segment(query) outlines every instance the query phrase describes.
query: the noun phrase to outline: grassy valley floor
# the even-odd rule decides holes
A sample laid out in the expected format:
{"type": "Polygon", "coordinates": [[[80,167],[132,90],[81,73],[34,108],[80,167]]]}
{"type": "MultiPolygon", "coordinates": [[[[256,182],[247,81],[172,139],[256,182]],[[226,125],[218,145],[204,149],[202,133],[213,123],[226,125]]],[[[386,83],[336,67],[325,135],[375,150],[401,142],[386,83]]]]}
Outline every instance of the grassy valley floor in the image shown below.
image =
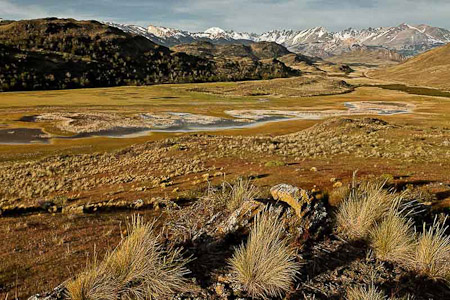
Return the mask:
{"type": "Polygon", "coordinates": [[[54,135],[70,136],[74,133],[63,130],[57,121],[27,122],[20,118],[47,113],[112,113],[123,116],[145,113],[178,112],[230,118],[224,112],[231,110],[277,110],[304,111],[345,110],[345,102],[407,103],[415,107],[407,114],[341,116],[315,120],[297,120],[268,123],[256,127],[208,132],[182,133],[157,133],[131,138],[90,137],[81,139],[54,139],[48,144],[0,145],[0,194],[1,198],[0,237],[0,296],[25,298],[33,294],[50,290],[80,270],[96,248],[103,254],[116,245],[123,233],[126,220],[137,211],[149,220],[158,217],[160,221],[170,218],[172,207],[189,207],[212,185],[219,185],[223,180],[232,181],[241,176],[250,177],[266,196],[270,187],[279,183],[288,183],[305,189],[326,191],[331,195],[338,187],[350,183],[356,169],[361,179],[385,175],[398,190],[408,188],[420,191],[435,209],[447,209],[450,205],[450,98],[415,94],[367,86],[380,83],[366,78],[338,78],[333,80],[321,78],[276,79],[263,85],[259,82],[170,85],[0,94],[0,129],[37,128],[54,135]],[[338,83],[342,79],[356,87],[348,87],[338,83]]]}

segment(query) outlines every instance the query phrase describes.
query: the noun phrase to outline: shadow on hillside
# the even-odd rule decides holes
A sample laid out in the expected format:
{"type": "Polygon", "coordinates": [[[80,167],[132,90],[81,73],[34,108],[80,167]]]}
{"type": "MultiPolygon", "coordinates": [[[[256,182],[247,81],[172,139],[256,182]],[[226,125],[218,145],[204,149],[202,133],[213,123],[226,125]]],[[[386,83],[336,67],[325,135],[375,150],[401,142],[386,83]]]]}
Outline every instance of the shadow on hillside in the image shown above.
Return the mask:
{"type": "Polygon", "coordinates": [[[184,248],[189,250],[187,252],[195,258],[188,267],[192,273],[192,277],[196,278],[199,284],[202,288],[206,288],[216,281],[213,277],[213,273],[217,271],[228,267],[228,261],[232,256],[236,247],[246,241],[247,233],[239,231],[233,232],[220,239],[215,239],[209,235],[205,235],[200,238],[202,242],[193,244],[185,245],[184,248]]]}
{"type": "Polygon", "coordinates": [[[425,276],[421,276],[414,272],[406,272],[399,277],[395,280],[385,282],[379,286],[381,290],[384,290],[387,295],[395,294],[396,297],[406,297],[409,295],[413,295],[415,300],[425,299],[450,299],[450,287],[445,283],[441,281],[435,281],[425,276]]]}
{"type": "MultiPolygon", "coordinates": [[[[355,241],[350,243],[340,242],[339,246],[332,252],[326,249],[321,251],[319,255],[315,255],[309,259],[306,256],[307,262],[302,267],[301,273],[304,280],[308,278],[311,279],[324,273],[332,272],[341,267],[349,264],[356,260],[361,259],[366,257],[367,249],[368,249],[367,244],[363,241],[355,241]]],[[[311,252],[307,248],[305,253],[311,252]]]]}

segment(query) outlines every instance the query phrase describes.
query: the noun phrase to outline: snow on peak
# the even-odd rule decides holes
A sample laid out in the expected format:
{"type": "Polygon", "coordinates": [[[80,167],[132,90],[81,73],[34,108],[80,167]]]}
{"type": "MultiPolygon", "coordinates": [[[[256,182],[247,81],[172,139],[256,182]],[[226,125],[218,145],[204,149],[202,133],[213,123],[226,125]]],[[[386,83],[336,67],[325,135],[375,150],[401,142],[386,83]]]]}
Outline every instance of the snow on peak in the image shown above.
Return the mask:
{"type": "Polygon", "coordinates": [[[222,35],[226,33],[226,31],[218,27],[212,27],[208,29],[204,32],[204,33],[212,35],[222,35]]]}
{"type": "Polygon", "coordinates": [[[148,33],[150,33],[158,37],[166,38],[176,36],[184,36],[189,34],[189,33],[176,29],[160,26],[149,25],[147,29],[148,33]]]}
{"type": "Polygon", "coordinates": [[[159,44],[170,47],[174,45],[190,43],[200,40],[223,44],[224,40],[235,43],[243,41],[266,42],[274,42],[283,45],[293,52],[298,52],[308,55],[317,55],[318,50],[322,56],[339,54],[350,49],[354,45],[379,46],[401,51],[409,51],[416,48],[429,49],[437,45],[450,42],[450,30],[424,25],[411,25],[404,23],[394,27],[382,27],[362,29],[349,28],[336,32],[331,32],[323,27],[317,27],[301,30],[273,30],[260,34],[241,32],[227,31],[217,27],[212,27],[203,32],[191,32],[175,29],[150,25],[147,29],[138,26],[108,23],[130,33],[142,35],[159,44]]]}

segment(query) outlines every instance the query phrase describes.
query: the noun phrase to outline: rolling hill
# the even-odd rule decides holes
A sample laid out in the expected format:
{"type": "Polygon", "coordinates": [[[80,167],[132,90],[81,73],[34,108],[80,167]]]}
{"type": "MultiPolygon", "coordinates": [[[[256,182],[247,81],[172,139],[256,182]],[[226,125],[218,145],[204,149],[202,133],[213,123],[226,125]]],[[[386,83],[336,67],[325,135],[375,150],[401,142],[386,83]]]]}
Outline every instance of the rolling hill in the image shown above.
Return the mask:
{"type": "Polygon", "coordinates": [[[142,36],[129,33],[96,21],[80,21],[69,19],[46,18],[42,19],[0,22],[0,91],[56,89],[91,87],[102,87],[128,85],[145,85],[159,83],[176,83],[277,78],[300,74],[278,61],[262,63],[258,62],[242,65],[234,61],[224,61],[219,65],[214,61],[182,53],[176,53],[165,47],[157,44],[142,36]]]}
{"type": "Polygon", "coordinates": [[[370,72],[368,75],[375,78],[391,80],[404,83],[410,85],[431,87],[446,90],[450,90],[450,44],[434,49],[410,59],[403,63],[395,66],[370,72]]]}
{"type": "Polygon", "coordinates": [[[348,64],[348,65],[359,66],[361,65],[371,67],[382,66],[395,65],[405,61],[406,59],[404,56],[392,50],[384,49],[386,48],[374,47],[360,46],[349,52],[327,58],[327,62],[328,61],[335,63],[348,64]]]}
{"type": "Polygon", "coordinates": [[[320,70],[314,65],[314,60],[308,57],[290,52],[288,49],[281,45],[273,42],[256,42],[249,45],[235,44],[214,44],[210,42],[194,42],[194,43],[178,45],[171,48],[174,52],[182,52],[191,55],[215,61],[218,64],[225,61],[247,62],[248,64],[261,63],[282,63],[290,68],[304,72],[316,72],[320,70]]]}

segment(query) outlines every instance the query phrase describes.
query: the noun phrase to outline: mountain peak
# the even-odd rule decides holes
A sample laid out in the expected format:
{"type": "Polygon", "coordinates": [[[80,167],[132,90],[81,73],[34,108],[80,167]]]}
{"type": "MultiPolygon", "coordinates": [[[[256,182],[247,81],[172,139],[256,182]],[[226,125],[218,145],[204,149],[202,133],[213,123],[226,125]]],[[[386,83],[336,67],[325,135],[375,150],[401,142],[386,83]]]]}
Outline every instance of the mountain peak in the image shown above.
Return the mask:
{"type": "Polygon", "coordinates": [[[214,35],[225,34],[226,32],[226,31],[218,27],[212,27],[208,29],[203,33],[214,35]]]}
{"type": "Polygon", "coordinates": [[[134,33],[143,35],[156,43],[170,47],[175,45],[186,44],[198,41],[209,41],[214,44],[230,43],[247,44],[254,42],[274,42],[287,47],[290,51],[313,56],[327,57],[341,54],[352,50],[354,45],[376,47],[382,47],[396,51],[407,56],[414,55],[446,43],[450,43],[450,30],[424,25],[411,25],[404,23],[393,27],[382,27],[362,29],[348,28],[338,32],[331,32],[321,26],[300,30],[273,30],[260,34],[230,31],[217,27],[212,27],[203,32],[192,33],[187,31],[155,26],[149,26],[147,35],[138,28],[116,25],[122,29],[134,33]]]}

